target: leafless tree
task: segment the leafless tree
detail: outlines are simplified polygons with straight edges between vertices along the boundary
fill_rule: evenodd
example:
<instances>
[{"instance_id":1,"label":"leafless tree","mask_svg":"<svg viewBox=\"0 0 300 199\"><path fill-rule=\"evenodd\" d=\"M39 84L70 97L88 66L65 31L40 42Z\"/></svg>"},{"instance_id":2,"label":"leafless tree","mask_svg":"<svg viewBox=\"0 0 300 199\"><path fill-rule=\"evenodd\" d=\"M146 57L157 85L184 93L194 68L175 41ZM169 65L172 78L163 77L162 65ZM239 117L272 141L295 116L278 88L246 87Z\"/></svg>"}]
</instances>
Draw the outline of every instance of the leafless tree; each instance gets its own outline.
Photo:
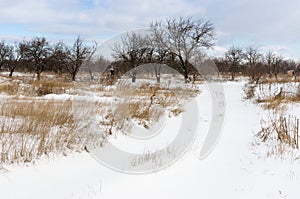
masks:
<instances>
[{"instance_id":1,"label":"leafless tree","mask_svg":"<svg viewBox=\"0 0 300 199\"><path fill-rule=\"evenodd\" d=\"M274 74L276 80L277 80L277 76L279 72L280 68L280 66L284 58L281 56L277 55L273 52L272 51L268 51L265 56L265 59L267 63L268 68L269 78L272 78L272 74Z\"/></svg>"},{"instance_id":2,"label":"leafless tree","mask_svg":"<svg viewBox=\"0 0 300 199\"><path fill-rule=\"evenodd\" d=\"M149 40L147 36L143 36L134 32L132 32L121 38L121 42L119 43L115 43L113 47L112 48L113 52L113 56L117 61L121 61L125 64L123 65L130 68L126 68L128 69L123 68L126 72L130 70L130 74L132 78L132 82L135 82L136 76L136 72L135 68L140 65L144 63L145 57L149 48ZM123 69L118 69L121 70Z\"/></svg>"},{"instance_id":3,"label":"leafless tree","mask_svg":"<svg viewBox=\"0 0 300 199\"><path fill-rule=\"evenodd\" d=\"M79 70L83 64L83 63L89 56L89 55L92 51L93 47L89 47L84 44L82 39L78 36L75 41L72 47L68 47L67 49L68 57L68 61L66 67L67 71L70 73L72 81L74 81L76 80L76 76L79 71Z\"/></svg>"},{"instance_id":4,"label":"leafless tree","mask_svg":"<svg viewBox=\"0 0 300 199\"><path fill-rule=\"evenodd\" d=\"M98 42L94 41L94 45L90 48L90 51L87 57L84 65L88 68L88 71L90 75L90 78L93 82L94 78L94 75L92 69L92 64L93 66L92 59L92 58L95 53L97 49L98 44L96 43Z\"/></svg>"},{"instance_id":5,"label":"leafless tree","mask_svg":"<svg viewBox=\"0 0 300 199\"><path fill-rule=\"evenodd\" d=\"M40 80L40 74L46 69L48 58L50 55L50 49L48 41L44 38L37 37L29 41L22 42L24 43L23 50L24 56L24 60L25 59L31 63L37 75L37 80Z\"/></svg>"},{"instance_id":6,"label":"leafless tree","mask_svg":"<svg viewBox=\"0 0 300 199\"><path fill-rule=\"evenodd\" d=\"M243 60L244 56L243 50L239 47L233 46L225 53L225 58L227 63L229 66L229 70L231 74L231 80L234 80L236 72L238 71L238 68Z\"/></svg>"},{"instance_id":7,"label":"leafless tree","mask_svg":"<svg viewBox=\"0 0 300 199\"><path fill-rule=\"evenodd\" d=\"M255 48L251 46L250 46L246 48L245 53L246 64L248 68L248 73L250 77L253 81L255 78L257 82L258 81L260 77L263 73L263 66L262 61L263 55Z\"/></svg>"},{"instance_id":8,"label":"leafless tree","mask_svg":"<svg viewBox=\"0 0 300 199\"><path fill-rule=\"evenodd\" d=\"M0 70L5 64L5 62L7 62L10 52L10 50L11 50L9 45L4 42L6 41L1 41L0 44Z\"/></svg>"},{"instance_id":9,"label":"leafless tree","mask_svg":"<svg viewBox=\"0 0 300 199\"><path fill-rule=\"evenodd\" d=\"M274 73L276 81L278 80L278 72L279 74L281 64L284 59L282 56L276 55L275 56L273 68Z\"/></svg>"},{"instance_id":10,"label":"leafless tree","mask_svg":"<svg viewBox=\"0 0 300 199\"><path fill-rule=\"evenodd\" d=\"M13 73L18 66L22 65L24 56L25 44L21 42L19 44L15 43L14 45L9 46L9 52L7 58L6 67L10 70L9 77L12 77Z\"/></svg>"},{"instance_id":11,"label":"leafless tree","mask_svg":"<svg viewBox=\"0 0 300 199\"><path fill-rule=\"evenodd\" d=\"M184 76L185 80L188 81L188 77L191 71L191 67L194 67L190 63L194 56L198 54L204 48L211 48L214 44L214 29L212 24L210 21L200 20L192 20L192 18L181 18L177 19L173 18L174 19L168 19L165 21L158 21L150 23L151 31L151 37L154 43L157 47L167 51L169 54L173 54L170 56L172 63L169 65L172 67Z\"/></svg>"},{"instance_id":12,"label":"leafless tree","mask_svg":"<svg viewBox=\"0 0 300 199\"><path fill-rule=\"evenodd\" d=\"M268 51L265 56L265 60L267 64L268 70L269 78L272 78L272 74L274 71L273 67L275 66L275 60L276 54L275 56L274 52L270 51Z\"/></svg>"},{"instance_id":13,"label":"leafless tree","mask_svg":"<svg viewBox=\"0 0 300 199\"><path fill-rule=\"evenodd\" d=\"M48 63L48 70L61 73L66 72L67 65L69 60L68 59L68 50L63 42L59 42L55 44L54 44L51 49L51 55L49 56Z\"/></svg>"}]
</instances>

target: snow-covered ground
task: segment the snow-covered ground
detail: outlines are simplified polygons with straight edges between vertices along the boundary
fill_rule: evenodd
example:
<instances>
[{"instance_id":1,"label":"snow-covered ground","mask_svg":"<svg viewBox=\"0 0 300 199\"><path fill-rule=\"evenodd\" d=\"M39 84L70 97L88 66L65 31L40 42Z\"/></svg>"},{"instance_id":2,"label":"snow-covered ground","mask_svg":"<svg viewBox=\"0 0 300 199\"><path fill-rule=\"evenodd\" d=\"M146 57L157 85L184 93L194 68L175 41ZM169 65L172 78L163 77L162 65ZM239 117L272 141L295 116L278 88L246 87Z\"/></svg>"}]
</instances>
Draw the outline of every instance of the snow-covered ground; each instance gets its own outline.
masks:
<instances>
[{"instance_id":1,"label":"snow-covered ground","mask_svg":"<svg viewBox=\"0 0 300 199\"><path fill-rule=\"evenodd\" d=\"M279 160L256 155L258 149L255 143L255 135L260 129L260 119L266 116L267 112L257 105L243 99L243 89L245 82L226 82L224 86L226 101L226 114L221 137L212 153L204 159L199 158L200 151L211 121L211 113L212 109L210 96L206 86L201 84L201 94L197 97L199 114L198 138L189 151L176 163L158 172L141 175L119 173L104 166L95 160L92 156L85 152L78 154L71 154L70 156L39 160L34 165L22 166L5 166L6 172L3 168L0 175L0 198L26 198L30 199L49 198L62 198L66 199L81 198L126 198L137 199L169 198L173 199L178 198L205 198L209 199L230 198L268 198L272 199L281 198L299 198L300 170L300 163L297 159L289 160ZM178 117L167 121L165 132L177 125Z\"/></svg>"}]
</instances>

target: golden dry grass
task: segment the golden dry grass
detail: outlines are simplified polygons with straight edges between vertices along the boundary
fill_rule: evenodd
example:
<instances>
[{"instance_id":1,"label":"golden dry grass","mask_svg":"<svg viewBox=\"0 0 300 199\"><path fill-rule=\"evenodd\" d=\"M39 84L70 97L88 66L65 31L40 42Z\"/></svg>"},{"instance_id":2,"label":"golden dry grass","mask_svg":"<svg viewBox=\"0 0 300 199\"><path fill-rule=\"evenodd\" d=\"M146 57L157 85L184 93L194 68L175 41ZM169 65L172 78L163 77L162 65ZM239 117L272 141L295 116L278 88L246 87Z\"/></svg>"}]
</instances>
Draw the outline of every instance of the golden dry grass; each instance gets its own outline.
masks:
<instances>
[{"instance_id":1,"label":"golden dry grass","mask_svg":"<svg viewBox=\"0 0 300 199\"><path fill-rule=\"evenodd\" d=\"M53 78L45 78L39 81L35 81L34 78L26 76L20 76L12 78L0 85L0 93L5 93L9 96L0 100L0 153L1 151L0 163L13 163L32 162L43 156L57 153L66 155L72 151L82 151L87 145L98 146L102 146L105 142L107 137L115 133L128 130L133 121L147 128L154 122L158 121L162 114L167 113L171 116L178 115L183 111L182 106L189 99L200 93L196 86L177 87L171 88L160 86L156 84L144 83L140 85L125 84L107 85L103 85L98 82L72 82L66 81L63 77ZM74 115L74 101L70 100L47 100L37 96L41 96L52 93L60 94L65 93L85 96L86 92L93 92L98 96L105 96L113 100L107 102L99 101L94 102L93 107L93 112L83 115L81 123ZM94 124L100 129L101 133L98 133L89 126L88 120L95 116L103 117ZM80 101L77 105L81 105Z\"/></svg>"},{"instance_id":2,"label":"golden dry grass","mask_svg":"<svg viewBox=\"0 0 300 199\"><path fill-rule=\"evenodd\" d=\"M124 115L121 117L133 119L146 128L150 127L149 126L149 120L157 121L163 113L169 113L170 116L177 116L183 111L182 107L185 102L201 92L195 87L190 86L170 88L162 87L156 84L153 85L149 83L144 83L136 87L131 86L127 84L118 84L116 89L112 95L122 99L124 99L122 103L118 105L120 110L117 111L118 115ZM151 109L153 106L157 106L161 107L161 110L156 110L157 114L152 114Z\"/></svg>"},{"instance_id":3,"label":"golden dry grass","mask_svg":"<svg viewBox=\"0 0 300 199\"><path fill-rule=\"evenodd\" d=\"M64 93L68 90L72 89L74 87L73 83L67 81L57 80L42 80L38 81L30 80L20 80L16 79L14 80L10 80L3 82L5 83L0 84L0 93L5 93L9 95L21 95L30 97L37 96L44 96L44 95L53 93L54 94L60 94Z\"/></svg>"},{"instance_id":4,"label":"golden dry grass","mask_svg":"<svg viewBox=\"0 0 300 199\"><path fill-rule=\"evenodd\" d=\"M55 152L65 154L69 151L82 151L86 145L91 143L100 144L101 140L98 134L87 133L83 134L78 131L77 121L73 119L72 110L72 102L68 101L60 102L35 100L21 101L12 100L8 101L2 101L0 105L0 118L1 122L0 131L0 148L1 154L0 163L11 163L30 162L44 155L48 155Z\"/></svg>"}]
</instances>

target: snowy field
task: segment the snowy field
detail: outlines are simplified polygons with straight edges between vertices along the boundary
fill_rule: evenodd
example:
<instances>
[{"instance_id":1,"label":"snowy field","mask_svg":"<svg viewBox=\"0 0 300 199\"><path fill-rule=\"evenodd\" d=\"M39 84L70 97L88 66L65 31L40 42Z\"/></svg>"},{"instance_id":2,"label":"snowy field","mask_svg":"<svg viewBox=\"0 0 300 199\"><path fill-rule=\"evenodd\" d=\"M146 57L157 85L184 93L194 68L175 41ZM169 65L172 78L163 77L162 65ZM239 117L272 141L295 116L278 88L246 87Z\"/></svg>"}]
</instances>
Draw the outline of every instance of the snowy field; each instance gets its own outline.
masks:
<instances>
[{"instance_id":1,"label":"snowy field","mask_svg":"<svg viewBox=\"0 0 300 199\"><path fill-rule=\"evenodd\" d=\"M0 172L0 198L5 198L51 199L55 198L70 199L80 198L95 199L125 198L138 199L169 198L173 199L192 198L198 199L203 198L215 199L224 198L265 198L274 199L287 198L294 199L299 198L300 170L299 154L295 153L290 157L287 153L283 158L268 157L264 151L266 147L262 144L257 143L256 133L261 130L260 120L267 116L268 111L252 101L244 99L244 89L245 81L227 82L223 84L226 98L226 114L221 136L214 150L204 159L198 158L211 122L212 108L210 92L205 84L200 85L200 93L197 97L199 116L197 129L199 136L184 156L171 166L157 172L139 175L121 173L106 167L97 161L88 152L74 153L67 156L62 156L51 158L43 158L34 164L30 163L26 166L12 165L5 165ZM166 135L165 139L171 136L180 123L181 114L166 121L163 131ZM295 103L292 110L287 109L295 114L299 113L300 107ZM115 137L114 143L124 144L123 136ZM168 141L163 139L158 142L164 143ZM54 97L49 94L48 99Z\"/></svg>"}]
</instances>

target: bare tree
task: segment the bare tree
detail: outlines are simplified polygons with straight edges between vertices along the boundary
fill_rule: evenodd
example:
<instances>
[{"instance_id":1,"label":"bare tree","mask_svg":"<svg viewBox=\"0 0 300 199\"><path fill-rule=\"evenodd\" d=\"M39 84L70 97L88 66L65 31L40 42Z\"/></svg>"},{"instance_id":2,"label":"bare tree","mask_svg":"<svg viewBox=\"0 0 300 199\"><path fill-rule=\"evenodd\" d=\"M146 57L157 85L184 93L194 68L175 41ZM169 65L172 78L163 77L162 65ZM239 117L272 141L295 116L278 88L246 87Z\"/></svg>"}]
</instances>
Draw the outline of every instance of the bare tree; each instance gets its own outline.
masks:
<instances>
[{"instance_id":1,"label":"bare tree","mask_svg":"<svg viewBox=\"0 0 300 199\"><path fill-rule=\"evenodd\" d=\"M192 18L182 18L176 19L168 19L165 21L158 21L150 23L151 31L151 36L156 46L162 49L167 51L171 55L169 60L172 62L170 65L185 77L186 82L188 81L188 77L191 71L191 67L194 67L190 63L194 56L200 52L204 48L211 48L214 44L214 29L212 24L210 21L198 20L192 20Z\"/></svg>"},{"instance_id":2,"label":"bare tree","mask_svg":"<svg viewBox=\"0 0 300 199\"><path fill-rule=\"evenodd\" d=\"M0 44L0 70L5 64L5 62L7 62L8 57L10 53L10 46L5 43L5 41L1 41Z\"/></svg>"},{"instance_id":3,"label":"bare tree","mask_svg":"<svg viewBox=\"0 0 300 199\"><path fill-rule=\"evenodd\" d=\"M24 56L24 60L25 59L30 62L31 62L37 75L37 80L40 80L40 74L46 69L48 58L50 54L50 49L48 41L44 38L41 38L37 37L29 41L22 42L24 43L23 50Z\"/></svg>"},{"instance_id":4,"label":"bare tree","mask_svg":"<svg viewBox=\"0 0 300 199\"><path fill-rule=\"evenodd\" d=\"M248 69L248 73L250 77L253 81L255 78L257 82L262 74L263 70L262 60L263 56L261 53L259 53L257 49L251 46L250 46L246 48L245 53L245 58L247 62Z\"/></svg>"},{"instance_id":5,"label":"bare tree","mask_svg":"<svg viewBox=\"0 0 300 199\"><path fill-rule=\"evenodd\" d=\"M85 65L88 69L90 76L91 81L95 80L94 79L94 75L92 69L92 64L93 66L92 59L92 58L95 53L97 49L98 44L96 43L98 42L94 41L94 45L90 48L90 51L86 59L85 64Z\"/></svg>"},{"instance_id":6,"label":"bare tree","mask_svg":"<svg viewBox=\"0 0 300 199\"><path fill-rule=\"evenodd\" d=\"M75 41L72 47L71 47L67 49L68 53L68 61L66 67L67 71L70 73L72 81L74 81L76 80L76 76L79 71L79 70L83 64L83 63L92 51L92 48L84 45L83 40L78 36Z\"/></svg>"},{"instance_id":7,"label":"bare tree","mask_svg":"<svg viewBox=\"0 0 300 199\"><path fill-rule=\"evenodd\" d=\"M282 56L276 55L275 55L273 67L274 75L275 75L275 79L277 82L278 78L278 74L280 70L280 66L282 62L284 59Z\"/></svg>"},{"instance_id":8,"label":"bare tree","mask_svg":"<svg viewBox=\"0 0 300 199\"><path fill-rule=\"evenodd\" d=\"M265 61L266 59L268 69L269 77L270 78L272 78L272 74L274 74L276 80L277 80L277 76L280 70L280 66L284 58L281 56L277 55L273 52L272 51L268 51L265 56Z\"/></svg>"},{"instance_id":9,"label":"bare tree","mask_svg":"<svg viewBox=\"0 0 300 199\"><path fill-rule=\"evenodd\" d=\"M234 80L236 72L238 71L238 68L243 60L244 57L243 50L239 47L232 46L225 54L225 58L227 63L229 66L229 70L231 74L231 80Z\"/></svg>"},{"instance_id":10,"label":"bare tree","mask_svg":"<svg viewBox=\"0 0 300 199\"><path fill-rule=\"evenodd\" d=\"M67 72L66 70L69 59L68 55L68 50L63 42L59 42L55 44L54 44L51 49L51 53L48 59L48 70L61 73L66 72Z\"/></svg>"},{"instance_id":11,"label":"bare tree","mask_svg":"<svg viewBox=\"0 0 300 199\"><path fill-rule=\"evenodd\" d=\"M143 36L139 34L132 32L121 38L121 43L115 43L113 47L112 48L113 52L113 56L116 60L124 62L124 66L130 67L126 69L124 67L124 72L130 70L130 74L132 78L132 82L135 82L136 76L136 72L135 68L140 65L144 63L147 52L149 45L149 40L147 36Z\"/></svg>"},{"instance_id":12,"label":"bare tree","mask_svg":"<svg viewBox=\"0 0 300 199\"><path fill-rule=\"evenodd\" d=\"M272 78L272 73L274 73L274 71L273 67L275 64L275 60L276 54L275 56L274 52L270 51L268 51L265 56L265 60L267 64L268 70L269 78Z\"/></svg>"},{"instance_id":13,"label":"bare tree","mask_svg":"<svg viewBox=\"0 0 300 199\"><path fill-rule=\"evenodd\" d=\"M23 57L24 57L25 45L24 43L18 43L20 44L16 44L9 46L9 50L8 57L6 64L5 64L8 69L9 69L10 73L9 72L9 77L12 77L13 73L18 66L22 65Z\"/></svg>"}]
</instances>

